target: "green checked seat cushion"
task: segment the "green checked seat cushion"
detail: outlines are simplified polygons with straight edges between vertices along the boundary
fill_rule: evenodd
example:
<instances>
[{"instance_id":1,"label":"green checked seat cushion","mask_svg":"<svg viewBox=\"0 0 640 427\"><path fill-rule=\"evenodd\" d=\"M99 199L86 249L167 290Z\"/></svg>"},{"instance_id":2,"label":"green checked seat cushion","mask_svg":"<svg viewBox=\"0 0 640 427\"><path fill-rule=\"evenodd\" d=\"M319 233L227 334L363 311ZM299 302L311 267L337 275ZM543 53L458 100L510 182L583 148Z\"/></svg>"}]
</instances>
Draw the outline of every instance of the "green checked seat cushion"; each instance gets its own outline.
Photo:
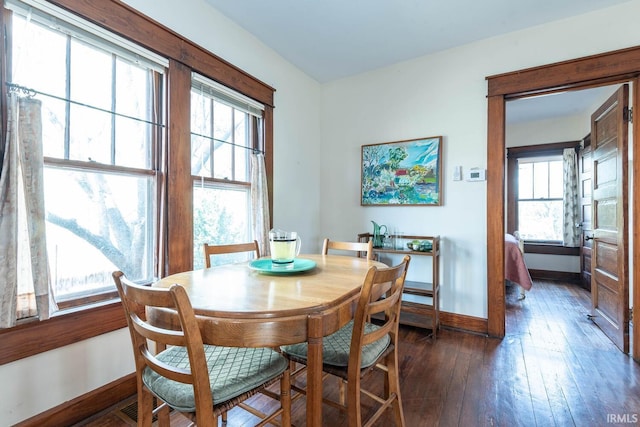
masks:
<instances>
[{"instance_id":1,"label":"green checked seat cushion","mask_svg":"<svg viewBox=\"0 0 640 427\"><path fill-rule=\"evenodd\" d=\"M266 348L241 348L213 346L205 345L204 349L209 371L209 377L214 406L242 394L281 374L287 369L288 363L287 359L274 350ZM193 386L167 379L147 367L144 371L142 377L144 384L158 397L172 407L181 412L195 412L195 406ZM174 346L167 349L158 355L158 359L172 366L183 368L189 368L189 361L186 348Z\"/></svg>"},{"instance_id":2,"label":"green checked seat cushion","mask_svg":"<svg viewBox=\"0 0 640 427\"><path fill-rule=\"evenodd\" d=\"M339 330L323 339L323 363L329 365L340 367L346 367L348 364L352 332L353 328L353 321L352 320ZM362 351L361 370L374 364L379 357L383 354L388 347L391 341L389 335L385 336L374 342L364 346ZM282 351L298 359L306 360L308 351L307 342L285 346L282 346ZM380 329L376 324L365 323L365 334Z\"/></svg>"}]
</instances>

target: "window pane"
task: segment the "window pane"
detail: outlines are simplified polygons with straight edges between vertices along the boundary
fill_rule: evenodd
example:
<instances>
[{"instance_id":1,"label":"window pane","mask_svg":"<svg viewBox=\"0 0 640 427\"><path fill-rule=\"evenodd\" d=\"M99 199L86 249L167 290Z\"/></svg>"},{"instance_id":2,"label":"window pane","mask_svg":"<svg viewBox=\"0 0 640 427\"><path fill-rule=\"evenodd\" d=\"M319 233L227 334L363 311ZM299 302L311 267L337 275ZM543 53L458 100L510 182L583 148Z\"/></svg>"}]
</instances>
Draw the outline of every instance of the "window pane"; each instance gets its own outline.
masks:
<instances>
[{"instance_id":1,"label":"window pane","mask_svg":"<svg viewBox=\"0 0 640 427\"><path fill-rule=\"evenodd\" d=\"M229 189L225 188L203 187L198 185L194 187L194 269L204 268L204 260L202 252L203 243L216 244L240 243L251 241L249 229L250 222L249 215L249 202L250 192L248 188ZM212 258L212 265L247 260L247 254L237 254Z\"/></svg>"},{"instance_id":2,"label":"window pane","mask_svg":"<svg viewBox=\"0 0 640 427\"><path fill-rule=\"evenodd\" d=\"M71 43L70 64L70 75L71 73L70 86L71 100L110 111L112 110L112 55L72 39Z\"/></svg>"},{"instance_id":3,"label":"window pane","mask_svg":"<svg viewBox=\"0 0 640 427\"><path fill-rule=\"evenodd\" d=\"M63 170L45 167L45 205L47 216L47 245L55 297L59 300L67 299L100 289L113 289L111 274L114 270L122 270L131 279L137 281L151 281L154 276L154 225L155 211L153 202L155 191L153 177L114 175L96 172Z\"/></svg>"},{"instance_id":4,"label":"window pane","mask_svg":"<svg viewBox=\"0 0 640 427\"><path fill-rule=\"evenodd\" d=\"M201 135L211 136L212 134L211 124L212 104L211 99L192 90L191 93L191 132Z\"/></svg>"},{"instance_id":5,"label":"window pane","mask_svg":"<svg viewBox=\"0 0 640 427\"><path fill-rule=\"evenodd\" d=\"M192 176L212 177L211 163L210 152L211 154L210 146L212 142L209 138L193 135L192 134L191 141L192 152L191 159Z\"/></svg>"},{"instance_id":6,"label":"window pane","mask_svg":"<svg viewBox=\"0 0 640 427\"><path fill-rule=\"evenodd\" d=\"M66 106L66 102L48 97L41 97L42 105L42 123L43 145L43 155L46 157L52 157L62 159L66 158L65 150Z\"/></svg>"},{"instance_id":7,"label":"window pane","mask_svg":"<svg viewBox=\"0 0 640 427\"><path fill-rule=\"evenodd\" d=\"M116 60L116 92L115 96L116 106L115 110L117 113L144 120L149 119L149 101L150 97L149 82L151 78L151 72L121 59Z\"/></svg>"},{"instance_id":8,"label":"window pane","mask_svg":"<svg viewBox=\"0 0 640 427\"><path fill-rule=\"evenodd\" d=\"M529 199L533 198L533 163L520 163L518 170L518 199Z\"/></svg>"},{"instance_id":9,"label":"window pane","mask_svg":"<svg viewBox=\"0 0 640 427\"><path fill-rule=\"evenodd\" d=\"M564 179L563 168L563 161L550 161L549 164L549 198L563 198L563 183Z\"/></svg>"},{"instance_id":10,"label":"window pane","mask_svg":"<svg viewBox=\"0 0 640 427\"><path fill-rule=\"evenodd\" d=\"M191 141L191 164L192 176L213 177L213 173L211 165L211 146L212 142L211 138L212 132L211 122L212 106L212 100L192 90L191 93L191 130L192 134Z\"/></svg>"},{"instance_id":11,"label":"window pane","mask_svg":"<svg viewBox=\"0 0 640 427\"><path fill-rule=\"evenodd\" d=\"M523 238L527 240L539 240L562 241L563 213L563 206L562 201L520 201L518 204L518 230Z\"/></svg>"},{"instance_id":12,"label":"window pane","mask_svg":"<svg viewBox=\"0 0 640 427\"><path fill-rule=\"evenodd\" d=\"M13 48L12 55L13 83L31 88L60 97L65 97L66 91L66 46L67 36L53 32L31 21L28 23L24 18L14 14L13 25Z\"/></svg>"},{"instance_id":13,"label":"window pane","mask_svg":"<svg viewBox=\"0 0 640 427\"><path fill-rule=\"evenodd\" d=\"M240 181L249 181L248 171L249 158L250 150L248 149L250 146L250 142L248 129L249 119L248 114L236 110L234 111L235 129L235 138L234 138L236 146L234 160L235 158L234 179Z\"/></svg>"},{"instance_id":14,"label":"window pane","mask_svg":"<svg viewBox=\"0 0 640 427\"><path fill-rule=\"evenodd\" d=\"M153 95L151 85L153 74L149 71L119 59L116 63L116 93L115 97L116 105L115 112L126 116L115 116L115 165L139 168L151 168L150 157L152 136L155 129L144 121L152 121L151 110L153 103Z\"/></svg>"},{"instance_id":15,"label":"window pane","mask_svg":"<svg viewBox=\"0 0 640 427\"><path fill-rule=\"evenodd\" d=\"M214 100L214 133L213 138L224 141L232 142L233 129L232 114L232 107Z\"/></svg>"},{"instance_id":16,"label":"window pane","mask_svg":"<svg viewBox=\"0 0 640 427\"><path fill-rule=\"evenodd\" d=\"M88 161L93 161L106 164L111 164L111 126L112 114L86 107L77 105L71 105L70 110L70 128L69 159L73 160Z\"/></svg>"},{"instance_id":17,"label":"window pane","mask_svg":"<svg viewBox=\"0 0 640 427\"><path fill-rule=\"evenodd\" d=\"M232 163L233 145L218 141L214 141L214 176L215 178L231 180L233 179Z\"/></svg>"},{"instance_id":18,"label":"window pane","mask_svg":"<svg viewBox=\"0 0 640 427\"><path fill-rule=\"evenodd\" d=\"M534 199L545 198L549 198L549 176L548 172L549 168L547 162L537 162L533 164L533 170L534 186L533 197Z\"/></svg>"},{"instance_id":19,"label":"window pane","mask_svg":"<svg viewBox=\"0 0 640 427\"><path fill-rule=\"evenodd\" d=\"M232 163L233 145L221 141L233 143L233 108L219 102L214 102L214 137L216 141L214 141L214 178L233 180L233 175Z\"/></svg>"},{"instance_id":20,"label":"window pane","mask_svg":"<svg viewBox=\"0 0 640 427\"><path fill-rule=\"evenodd\" d=\"M151 135L154 131L154 126L146 123L131 119L122 117L116 117L115 122L115 140L116 144L115 159L115 164L119 166L124 166L136 168L147 169L151 168Z\"/></svg>"}]
</instances>

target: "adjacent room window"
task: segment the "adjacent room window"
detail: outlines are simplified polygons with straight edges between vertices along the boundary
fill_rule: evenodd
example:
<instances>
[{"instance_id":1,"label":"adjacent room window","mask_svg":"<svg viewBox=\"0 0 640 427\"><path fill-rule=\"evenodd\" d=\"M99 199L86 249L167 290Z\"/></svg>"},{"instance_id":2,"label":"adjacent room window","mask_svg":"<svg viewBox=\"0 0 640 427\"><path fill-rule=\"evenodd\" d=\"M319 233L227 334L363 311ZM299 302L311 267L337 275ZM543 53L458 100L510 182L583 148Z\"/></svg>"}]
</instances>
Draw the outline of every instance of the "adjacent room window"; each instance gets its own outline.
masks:
<instances>
[{"instance_id":1,"label":"adjacent room window","mask_svg":"<svg viewBox=\"0 0 640 427\"><path fill-rule=\"evenodd\" d=\"M531 157L518 159L517 209L517 228L521 237L528 241L561 243L563 239L563 169L562 156L549 156L547 157Z\"/></svg>"},{"instance_id":2,"label":"adjacent room window","mask_svg":"<svg viewBox=\"0 0 640 427\"><path fill-rule=\"evenodd\" d=\"M191 167L194 186L193 205L194 245L194 268L204 268L204 261L202 247L203 243L222 244L252 241L251 228L251 208L250 156L255 151L263 149L260 139L263 106L204 77L194 74L192 82L191 99ZM212 265L223 263L246 260L248 254L230 254L212 258Z\"/></svg>"},{"instance_id":3,"label":"adjacent room window","mask_svg":"<svg viewBox=\"0 0 640 427\"><path fill-rule=\"evenodd\" d=\"M140 282L151 282L156 276L156 243L159 153L163 133L162 112L164 61L153 54L110 36L105 39L104 30L92 34L90 26L78 27L64 21L64 16L52 16L17 3L9 5L14 11L11 29L10 86L27 88L42 102L42 113L47 250L54 298L61 308L117 296L111 275L114 270L123 270L128 278Z\"/></svg>"}]
</instances>

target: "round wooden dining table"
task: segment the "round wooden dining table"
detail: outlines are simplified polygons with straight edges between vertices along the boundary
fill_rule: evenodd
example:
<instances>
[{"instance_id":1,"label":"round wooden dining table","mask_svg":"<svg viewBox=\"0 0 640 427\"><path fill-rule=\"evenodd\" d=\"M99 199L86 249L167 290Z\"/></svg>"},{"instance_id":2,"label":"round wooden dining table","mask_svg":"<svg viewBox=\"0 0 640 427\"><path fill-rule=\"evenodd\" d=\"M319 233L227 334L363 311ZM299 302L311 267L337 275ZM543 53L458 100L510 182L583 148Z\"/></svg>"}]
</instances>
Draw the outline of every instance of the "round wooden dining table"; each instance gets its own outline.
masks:
<instances>
[{"instance_id":1,"label":"round wooden dining table","mask_svg":"<svg viewBox=\"0 0 640 427\"><path fill-rule=\"evenodd\" d=\"M355 307L361 286L369 269L373 266L386 267L383 263L352 256L311 254L298 256L304 260L312 261L317 265L309 270L289 273L281 272L274 274L250 268L249 263L231 264L170 275L156 282L153 286L167 288L174 284L182 285L186 289L199 322L204 343L215 345L247 347L271 347L307 341L309 346L307 372L307 426L322 426L322 338L336 331L354 317ZM149 320L161 326L177 327L175 312L158 309L148 309L147 314Z\"/></svg>"}]
</instances>

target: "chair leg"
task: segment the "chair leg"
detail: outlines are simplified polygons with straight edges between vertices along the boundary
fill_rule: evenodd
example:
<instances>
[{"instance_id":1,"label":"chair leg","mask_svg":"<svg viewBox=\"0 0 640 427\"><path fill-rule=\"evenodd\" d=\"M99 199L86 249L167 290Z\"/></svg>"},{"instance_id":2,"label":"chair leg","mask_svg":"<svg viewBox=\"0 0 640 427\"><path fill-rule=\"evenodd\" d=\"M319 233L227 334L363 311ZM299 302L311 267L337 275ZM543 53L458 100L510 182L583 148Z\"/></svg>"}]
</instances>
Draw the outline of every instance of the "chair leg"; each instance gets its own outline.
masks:
<instances>
[{"instance_id":1,"label":"chair leg","mask_svg":"<svg viewBox=\"0 0 640 427\"><path fill-rule=\"evenodd\" d=\"M282 427L291 427L291 374L290 370L284 371L284 373L282 378L280 382L280 402L282 410L281 423Z\"/></svg>"},{"instance_id":2,"label":"chair leg","mask_svg":"<svg viewBox=\"0 0 640 427\"><path fill-rule=\"evenodd\" d=\"M138 410L138 427L151 427L153 418L153 396L144 386L140 387L139 385L138 390L137 402Z\"/></svg>"},{"instance_id":3,"label":"chair leg","mask_svg":"<svg viewBox=\"0 0 640 427\"><path fill-rule=\"evenodd\" d=\"M385 376L385 389L388 389L386 397L396 394L392 404L395 416L395 423L397 427L405 427L405 422L401 397L397 361L397 348L393 353L389 355L386 366L387 366L387 373Z\"/></svg>"},{"instance_id":4,"label":"chair leg","mask_svg":"<svg viewBox=\"0 0 640 427\"><path fill-rule=\"evenodd\" d=\"M347 405L348 427L361 427L362 425L361 403L360 382L359 374L352 378L351 376L347 382Z\"/></svg>"},{"instance_id":5,"label":"chair leg","mask_svg":"<svg viewBox=\"0 0 640 427\"><path fill-rule=\"evenodd\" d=\"M336 378L338 379L339 395L339 401L341 405L346 406L346 395L347 391L346 390L347 386L347 382L345 380L341 378Z\"/></svg>"},{"instance_id":6,"label":"chair leg","mask_svg":"<svg viewBox=\"0 0 640 427\"><path fill-rule=\"evenodd\" d=\"M155 415L156 415L158 420L157 422L157 426L160 427L170 427L170 408L167 404L163 403L162 403L160 407L156 410Z\"/></svg>"}]
</instances>

